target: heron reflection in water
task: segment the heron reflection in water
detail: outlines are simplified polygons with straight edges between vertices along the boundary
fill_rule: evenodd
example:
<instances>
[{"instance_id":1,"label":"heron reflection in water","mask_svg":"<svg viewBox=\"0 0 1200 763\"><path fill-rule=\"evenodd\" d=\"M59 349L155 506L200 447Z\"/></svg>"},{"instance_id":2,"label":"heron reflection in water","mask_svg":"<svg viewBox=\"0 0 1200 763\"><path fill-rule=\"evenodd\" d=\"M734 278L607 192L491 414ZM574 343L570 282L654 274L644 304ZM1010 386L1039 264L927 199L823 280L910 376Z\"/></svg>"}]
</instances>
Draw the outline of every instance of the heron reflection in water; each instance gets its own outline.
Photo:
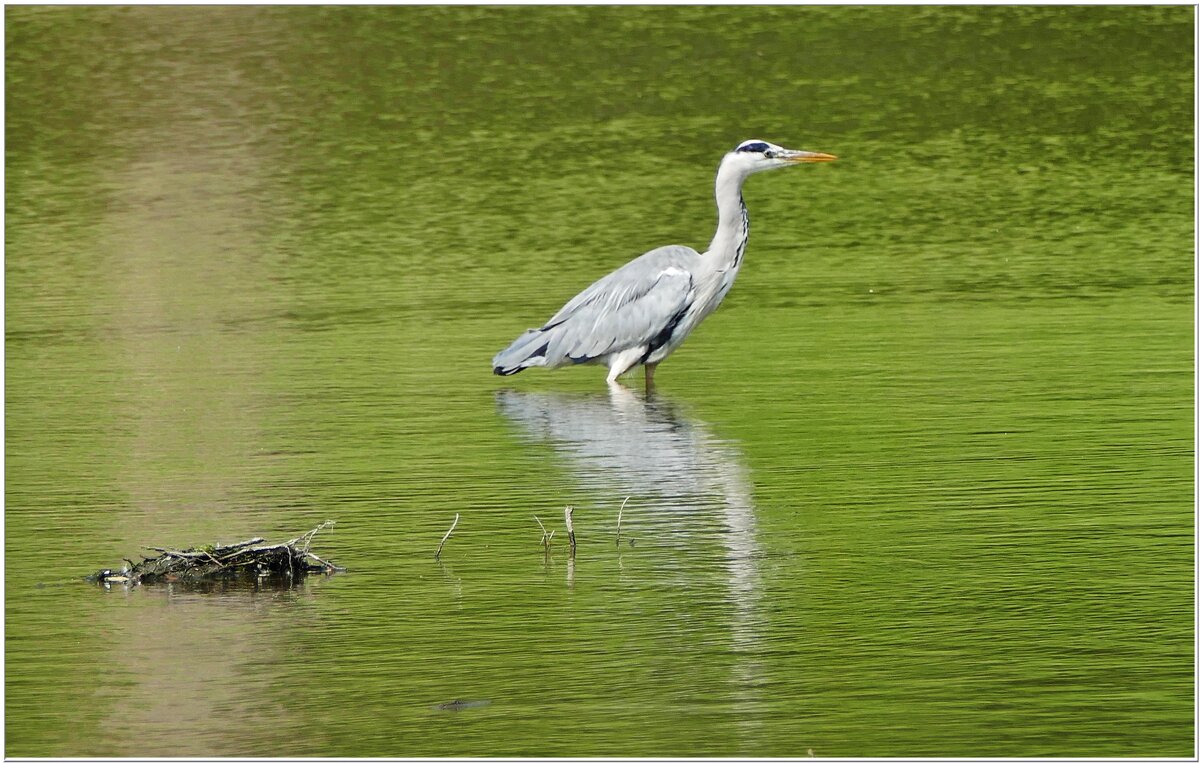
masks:
<instances>
[{"instance_id":1,"label":"heron reflection in water","mask_svg":"<svg viewBox=\"0 0 1200 763\"><path fill-rule=\"evenodd\" d=\"M762 665L753 650L765 631L760 604L759 553L751 482L738 447L713 435L706 426L660 396L646 396L614 383L605 394L578 395L501 390L495 394L500 412L518 426L530 441L548 444L567 461L573 473L588 491L608 499L627 496L635 497L626 511L652 511L650 522L660 522L664 535L669 528L672 543L702 554L711 547L705 539L715 534L724 566L730 612L729 629L734 694L740 706L751 707L761 701ZM757 739L761 720L752 714L737 716L744 740ZM721 527L714 534L710 519L715 515ZM577 523L586 515L583 508L575 514Z\"/></svg>"},{"instance_id":2,"label":"heron reflection in water","mask_svg":"<svg viewBox=\"0 0 1200 763\"><path fill-rule=\"evenodd\" d=\"M718 306L732 286L740 268L749 235L749 217L740 191L745 180L754 173L809 163L835 160L831 154L788 149L757 139L743 142L722 158L716 175L715 196L718 209L718 227L704 255L687 246L664 246L645 253L592 284L569 301L540 328L528 329L491 360L494 373L507 376L531 367L553 368L566 365L596 363L608 366L608 384L639 365L644 366L647 388L651 386L655 368Z\"/></svg>"},{"instance_id":3,"label":"heron reflection in water","mask_svg":"<svg viewBox=\"0 0 1200 763\"><path fill-rule=\"evenodd\" d=\"M579 395L501 390L495 394L501 414L518 425L529 440L546 443L564 457L585 488L607 499L631 495L644 504L648 502L679 545L702 544L706 513L714 511L721 526L717 534L728 575L729 596L735 613L732 637L735 649L747 646L757 631L758 574L754 508L750 481L737 447L712 435L704 424L684 415L678 407L658 396L645 396L619 385L611 385L607 394Z\"/></svg>"}]
</instances>

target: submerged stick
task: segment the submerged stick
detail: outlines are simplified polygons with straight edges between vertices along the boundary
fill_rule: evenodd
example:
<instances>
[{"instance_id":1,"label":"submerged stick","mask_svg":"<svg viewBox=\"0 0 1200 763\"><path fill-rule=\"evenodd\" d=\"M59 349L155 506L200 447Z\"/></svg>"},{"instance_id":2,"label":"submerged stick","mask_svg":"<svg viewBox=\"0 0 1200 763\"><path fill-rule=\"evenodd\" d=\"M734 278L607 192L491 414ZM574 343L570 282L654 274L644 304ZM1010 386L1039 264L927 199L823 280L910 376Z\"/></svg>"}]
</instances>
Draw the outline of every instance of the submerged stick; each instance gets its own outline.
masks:
<instances>
[{"instance_id":1,"label":"submerged stick","mask_svg":"<svg viewBox=\"0 0 1200 763\"><path fill-rule=\"evenodd\" d=\"M455 518L450 528L441 540L441 541L435 554L435 561L440 559L440 554L445 543L455 528L459 520L460 515L457 512Z\"/></svg>"},{"instance_id":2,"label":"submerged stick","mask_svg":"<svg viewBox=\"0 0 1200 763\"><path fill-rule=\"evenodd\" d=\"M548 533L540 520L534 515L535 523L536 521L542 531L541 543L545 548L548 553L553 535L553 531Z\"/></svg>"},{"instance_id":3,"label":"submerged stick","mask_svg":"<svg viewBox=\"0 0 1200 763\"><path fill-rule=\"evenodd\" d=\"M345 569L323 559L310 551L303 552L305 557L314 560L317 564L330 571L344 571Z\"/></svg>"},{"instance_id":4,"label":"submerged stick","mask_svg":"<svg viewBox=\"0 0 1200 763\"><path fill-rule=\"evenodd\" d=\"M622 513L625 506L632 496L628 496L623 502L619 510L617 522L616 535L616 544L619 548L620 541Z\"/></svg>"},{"instance_id":5,"label":"submerged stick","mask_svg":"<svg viewBox=\"0 0 1200 763\"><path fill-rule=\"evenodd\" d=\"M568 534L572 556L574 556L576 545L576 541L573 529L572 517L573 511L573 506L568 505L565 509L565 522Z\"/></svg>"}]
</instances>

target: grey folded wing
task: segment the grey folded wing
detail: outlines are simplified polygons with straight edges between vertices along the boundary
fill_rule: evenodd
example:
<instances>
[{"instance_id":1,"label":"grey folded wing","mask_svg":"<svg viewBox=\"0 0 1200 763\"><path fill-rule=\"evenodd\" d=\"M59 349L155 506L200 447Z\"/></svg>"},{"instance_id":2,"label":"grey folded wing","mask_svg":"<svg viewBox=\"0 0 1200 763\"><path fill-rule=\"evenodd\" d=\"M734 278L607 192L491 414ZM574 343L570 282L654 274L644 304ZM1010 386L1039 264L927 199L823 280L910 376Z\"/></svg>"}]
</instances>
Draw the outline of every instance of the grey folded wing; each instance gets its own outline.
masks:
<instances>
[{"instance_id":1,"label":"grey folded wing","mask_svg":"<svg viewBox=\"0 0 1200 763\"><path fill-rule=\"evenodd\" d=\"M581 363L641 345L649 352L666 343L691 306L695 293L694 273L701 255L688 247L668 246L647 253L594 283L571 300L540 329L547 340L544 351L547 366L568 362Z\"/></svg>"}]
</instances>

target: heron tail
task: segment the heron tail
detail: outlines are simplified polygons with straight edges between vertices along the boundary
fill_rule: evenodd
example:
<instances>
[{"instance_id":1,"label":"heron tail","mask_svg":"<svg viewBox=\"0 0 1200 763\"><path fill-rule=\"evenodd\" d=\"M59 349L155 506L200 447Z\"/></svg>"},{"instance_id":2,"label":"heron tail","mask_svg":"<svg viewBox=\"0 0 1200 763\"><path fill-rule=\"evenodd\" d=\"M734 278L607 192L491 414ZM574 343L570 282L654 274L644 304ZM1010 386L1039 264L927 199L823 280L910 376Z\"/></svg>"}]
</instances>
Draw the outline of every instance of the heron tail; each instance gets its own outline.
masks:
<instances>
[{"instance_id":1,"label":"heron tail","mask_svg":"<svg viewBox=\"0 0 1200 763\"><path fill-rule=\"evenodd\" d=\"M496 375L511 375L530 367L546 365L546 353L549 341L543 329L529 329L516 339L505 349L495 355L492 361L493 371Z\"/></svg>"}]
</instances>

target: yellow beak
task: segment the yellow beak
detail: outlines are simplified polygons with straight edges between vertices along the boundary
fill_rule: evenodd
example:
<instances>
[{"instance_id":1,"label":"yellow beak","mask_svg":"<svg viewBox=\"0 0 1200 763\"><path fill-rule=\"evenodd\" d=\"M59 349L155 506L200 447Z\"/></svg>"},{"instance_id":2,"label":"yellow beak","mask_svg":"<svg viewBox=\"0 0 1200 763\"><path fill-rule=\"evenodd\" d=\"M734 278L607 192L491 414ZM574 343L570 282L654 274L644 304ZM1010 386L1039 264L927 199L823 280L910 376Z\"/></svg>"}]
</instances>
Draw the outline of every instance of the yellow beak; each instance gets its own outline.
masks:
<instances>
[{"instance_id":1,"label":"yellow beak","mask_svg":"<svg viewBox=\"0 0 1200 763\"><path fill-rule=\"evenodd\" d=\"M800 151L794 151L782 157L786 161L798 163L805 162L824 162L833 161L838 158L834 155L816 152Z\"/></svg>"}]
</instances>

